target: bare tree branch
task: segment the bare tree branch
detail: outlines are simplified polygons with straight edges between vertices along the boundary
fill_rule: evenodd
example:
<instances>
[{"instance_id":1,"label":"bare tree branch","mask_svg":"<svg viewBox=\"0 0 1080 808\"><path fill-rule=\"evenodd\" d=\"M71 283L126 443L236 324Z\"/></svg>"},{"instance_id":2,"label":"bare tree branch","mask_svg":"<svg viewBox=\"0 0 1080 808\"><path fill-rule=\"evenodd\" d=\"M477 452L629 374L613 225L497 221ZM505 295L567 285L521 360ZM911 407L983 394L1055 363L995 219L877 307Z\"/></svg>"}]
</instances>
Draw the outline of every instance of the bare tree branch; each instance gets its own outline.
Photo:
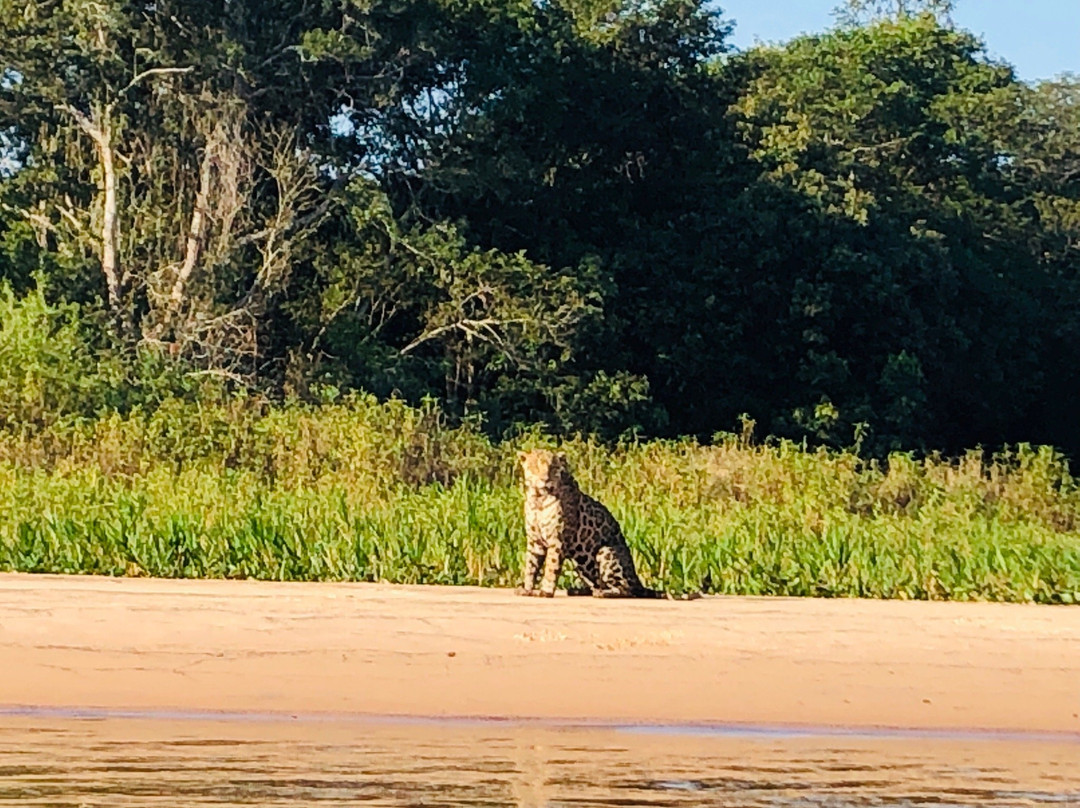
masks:
<instances>
[{"instance_id":1,"label":"bare tree branch","mask_svg":"<svg viewBox=\"0 0 1080 808\"><path fill-rule=\"evenodd\" d=\"M505 341L495 327L526 322L521 318L508 319L488 318L477 320L463 318L457 321L427 331L416 338L398 352L402 355L406 355L421 345L445 334L456 330L485 342L505 347Z\"/></svg>"},{"instance_id":2,"label":"bare tree branch","mask_svg":"<svg viewBox=\"0 0 1080 808\"><path fill-rule=\"evenodd\" d=\"M126 93L146 79L154 76L176 74L183 74L192 72L195 66L188 66L186 67L164 67L147 69L137 74L131 80L122 90L121 94Z\"/></svg>"},{"instance_id":3,"label":"bare tree branch","mask_svg":"<svg viewBox=\"0 0 1080 808\"><path fill-rule=\"evenodd\" d=\"M109 306L115 314L120 309L123 283L118 259L117 246L119 235L117 180L111 129L108 122L113 108L111 104L106 106L97 120L68 104L61 104L58 108L72 116L78 125L95 143L102 171L102 223L100 236L101 246L100 263L106 282Z\"/></svg>"},{"instance_id":4,"label":"bare tree branch","mask_svg":"<svg viewBox=\"0 0 1080 808\"><path fill-rule=\"evenodd\" d=\"M203 245L208 199L210 191L212 160L208 151L203 157L200 173L199 187L197 191L188 235L185 246L185 254L169 296L171 306L175 311L183 300L187 283L198 262Z\"/></svg>"}]
</instances>

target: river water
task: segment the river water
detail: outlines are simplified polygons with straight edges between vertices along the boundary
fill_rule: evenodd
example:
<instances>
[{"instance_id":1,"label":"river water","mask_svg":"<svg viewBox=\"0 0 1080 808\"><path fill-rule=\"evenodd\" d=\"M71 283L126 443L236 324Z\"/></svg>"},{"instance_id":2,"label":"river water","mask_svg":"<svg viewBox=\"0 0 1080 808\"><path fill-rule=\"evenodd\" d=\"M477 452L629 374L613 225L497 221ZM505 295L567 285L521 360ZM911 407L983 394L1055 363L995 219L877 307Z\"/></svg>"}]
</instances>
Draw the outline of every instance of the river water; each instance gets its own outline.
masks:
<instances>
[{"instance_id":1,"label":"river water","mask_svg":"<svg viewBox=\"0 0 1080 808\"><path fill-rule=\"evenodd\" d=\"M819 732L745 728L580 727L497 722L360 720L278 716L209 716L25 713L0 713L0 806L43 806L71 808L183 808L187 806L621 806L730 806L779 808L813 806L1080 806L1080 737Z\"/></svg>"}]
</instances>

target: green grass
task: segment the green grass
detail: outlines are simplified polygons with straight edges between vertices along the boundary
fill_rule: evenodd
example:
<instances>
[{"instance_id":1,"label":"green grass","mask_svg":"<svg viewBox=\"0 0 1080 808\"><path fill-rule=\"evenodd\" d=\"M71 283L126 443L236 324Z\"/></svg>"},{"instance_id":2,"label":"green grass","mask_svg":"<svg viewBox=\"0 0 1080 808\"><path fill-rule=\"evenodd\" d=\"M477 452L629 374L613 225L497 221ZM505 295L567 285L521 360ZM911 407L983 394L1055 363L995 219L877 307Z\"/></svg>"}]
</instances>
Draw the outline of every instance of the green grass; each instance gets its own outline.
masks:
<instances>
[{"instance_id":1,"label":"green grass","mask_svg":"<svg viewBox=\"0 0 1080 808\"><path fill-rule=\"evenodd\" d=\"M30 434L0 433L0 569L39 572L292 580L352 580L508 586L518 583L523 542L521 499L513 461L516 448L546 442L537 433L496 445L468 427L449 429L432 406L418 409L357 398L336 406L271 408L241 401L213 407L174 403L153 413L50 428ZM957 460L896 455L883 464L866 463L851 453L804 450L787 442L756 445L736 436L721 436L713 447L685 441L608 446L583 439L563 444L582 487L608 504L622 523L645 581L674 592L697 590L734 594L1064 602L1080 599L1080 492L1063 459L1050 450L1026 447L988 459L975 451Z\"/></svg>"}]
</instances>

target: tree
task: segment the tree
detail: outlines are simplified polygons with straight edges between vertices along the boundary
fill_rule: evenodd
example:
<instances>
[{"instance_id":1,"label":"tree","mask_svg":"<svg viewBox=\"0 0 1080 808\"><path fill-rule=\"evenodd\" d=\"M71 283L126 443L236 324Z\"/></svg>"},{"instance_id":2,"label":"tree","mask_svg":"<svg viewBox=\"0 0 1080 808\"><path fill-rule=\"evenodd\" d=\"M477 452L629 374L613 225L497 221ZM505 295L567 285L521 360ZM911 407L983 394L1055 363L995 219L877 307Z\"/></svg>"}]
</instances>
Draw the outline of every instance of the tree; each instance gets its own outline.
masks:
<instances>
[{"instance_id":1,"label":"tree","mask_svg":"<svg viewBox=\"0 0 1080 808\"><path fill-rule=\"evenodd\" d=\"M701 0L326 0L20 0L0 0L0 276L23 294L42 276L48 305L76 302L85 321L109 320L112 342L183 360L188 367L272 392L305 394L319 383L417 399L435 393L457 414L481 413L493 431L540 420L562 431L712 435L748 412L768 433L848 445L858 433L873 452L898 447L956 448L1031 437L1080 446L1066 406L1080 391L1071 353L1080 332L1080 118L1075 80L1027 86L948 21L949 2L850 2L846 26L729 57L726 22Z\"/></svg>"},{"instance_id":2,"label":"tree","mask_svg":"<svg viewBox=\"0 0 1080 808\"><path fill-rule=\"evenodd\" d=\"M789 234L808 227L792 289L793 330L779 337L787 345L803 343L802 357L793 364L803 414L825 399L836 406L844 432L856 421L871 421L890 445L909 445L920 439L935 447L1019 440L1040 399L1046 367L1039 358L1048 334L1041 310L1055 294L1041 257L1029 248L1031 234L1045 226L1033 214L1031 188L1017 182L1017 143L1008 133L1027 113L1018 103L1024 92L1009 68L987 61L977 40L921 15L799 39L782 49L752 53L755 74L737 108L740 128L762 170L761 182L803 199L807 213L787 225ZM922 404L887 414L902 394Z\"/></svg>"},{"instance_id":3,"label":"tree","mask_svg":"<svg viewBox=\"0 0 1080 808\"><path fill-rule=\"evenodd\" d=\"M123 138L124 120L135 112L133 99L158 79L192 70L191 66L158 65L152 55L148 60L140 42L117 32L125 26L125 13L120 4L77 2L54 9L55 3L3 3L0 7L0 23L4 32L0 45L0 56L7 78L4 88L9 116L29 114L42 123L51 122L69 138L72 127L89 141L93 156L82 160L82 166L95 175L97 188L89 207L80 211L73 203L56 202L44 209L38 205L22 212L39 230L56 232L61 226L92 246L105 284L108 304L116 315L125 306L129 280L119 255L121 232L117 141Z\"/></svg>"},{"instance_id":4,"label":"tree","mask_svg":"<svg viewBox=\"0 0 1080 808\"><path fill-rule=\"evenodd\" d=\"M728 28L713 10L690 0L653 3L464 4L448 21L443 49L452 79L439 97L425 136L399 140L423 143L423 149L386 183L396 209L415 208L425 219L461 221L464 237L481 248L526 255L557 273L596 272L604 289L604 317L588 330L567 373L583 396L630 394L638 402L646 389L666 398L680 369L669 359L690 331L700 334L700 326L681 313L698 291L688 279L698 268L688 248L708 226L700 213L740 181L730 175L733 142L725 116L733 82L710 61L723 51ZM634 406L639 416L625 425L657 430L667 418L662 408ZM566 402L576 396L559 384L541 398ZM559 411L585 413L586 407L569 403ZM531 415L549 417L540 406ZM680 415L687 408L672 400ZM683 429L697 418L678 422Z\"/></svg>"},{"instance_id":5,"label":"tree","mask_svg":"<svg viewBox=\"0 0 1080 808\"><path fill-rule=\"evenodd\" d=\"M308 96L309 106L298 108L294 102L306 85L299 50L305 30L294 18L309 5L211 2L29 2L0 1L0 62L9 78L0 89L0 125L26 157L2 188L7 215L28 223L43 254L60 255L83 290L98 288L123 340L157 343L210 369L252 378L260 363L258 334L264 313L285 290L301 244L315 231L333 203L333 182L312 143L312 119L324 134L337 95L325 88ZM100 287L85 276L91 269L99 274Z\"/></svg>"},{"instance_id":6,"label":"tree","mask_svg":"<svg viewBox=\"0 0 1080 808\"><path fill-rule=\"evenodd\" d=\"M867 24L884 19L900 19L918 16L922 14L929 14L942 21L949 20L956 4L954 0L847 0L835 9L834 14L841 23L854 26Z\"/></svg>"},{"instance_id":7,"label":"tree","mask_svg":"<svg viewBox=\"0 0 1080 808\"><path fill-rule=\"evenodd\" d=\"M303 349L305 358L319 371L385 396L395 392L418 398L437 389L451 413L483 412L498 431L545 412L557 427L580 429L586 421L579 405L582 394L606 408L606 416L591 415L593 430L627 425L617 417L642 400L629 385L621 390L603 390L597 375L583 379L568 371L588 332L598 326L607 290L595 269L587 266L558 271L529 260L523 252L509 254L468 245L457 227L447 222L425 223L396 218L386 196L373 181L356 179L346 189L347 213L340 221L333 249L315 258L314 296L299 299L291 310L304 332L313 335Z\"/></svg>"}]
</instances>

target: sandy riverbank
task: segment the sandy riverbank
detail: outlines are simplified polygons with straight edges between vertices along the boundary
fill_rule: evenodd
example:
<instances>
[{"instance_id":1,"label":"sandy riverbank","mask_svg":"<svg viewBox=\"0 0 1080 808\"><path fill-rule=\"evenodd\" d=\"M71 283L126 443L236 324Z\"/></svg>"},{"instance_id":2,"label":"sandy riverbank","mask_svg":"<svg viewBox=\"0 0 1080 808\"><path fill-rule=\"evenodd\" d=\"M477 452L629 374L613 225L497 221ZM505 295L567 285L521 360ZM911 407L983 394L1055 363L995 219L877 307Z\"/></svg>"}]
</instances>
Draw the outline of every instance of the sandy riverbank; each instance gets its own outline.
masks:
<instances>
[{"instance_id":1,"label":"sandy riverbank","mask_svg":"<svg viewBox=\"0 0 1080 808\"><path fill-rule=\"evenodd\" d=\"M354 584L312 584L0 575L0 705L157 710L383 713L409 715L524 717L656 722L720 722L1080 732L1080 608L989 604L712 598L692 602L598 601L586 598L527 599L499 590Z\"/></svg>"}]
</instances>

